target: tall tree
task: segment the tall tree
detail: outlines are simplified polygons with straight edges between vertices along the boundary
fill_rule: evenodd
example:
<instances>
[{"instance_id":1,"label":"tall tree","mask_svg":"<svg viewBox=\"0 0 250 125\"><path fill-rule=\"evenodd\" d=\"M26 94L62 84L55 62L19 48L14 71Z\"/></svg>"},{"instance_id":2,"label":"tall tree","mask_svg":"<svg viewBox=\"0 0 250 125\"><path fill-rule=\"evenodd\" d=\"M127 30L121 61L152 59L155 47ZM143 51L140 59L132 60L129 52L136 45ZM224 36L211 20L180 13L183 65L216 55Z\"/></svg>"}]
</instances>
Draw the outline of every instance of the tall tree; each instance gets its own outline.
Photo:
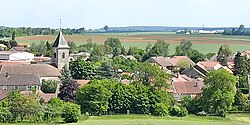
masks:
<instances>
[{"instance_id":1,"label":"tall tree","mask_svg":"<svg viewBox=\"0 0 250 125\"><path fill-rule=\"evenodd\" d=\"M112 48L114 50L112 52L114 56L120 55L121 54L122 46L121 42L120 42L119 38L109 38L105 41L104 45L106 45Z\"/></svg>"},{"instance_id":2,"label":"tall tree","mask_svg":"<svg viewBox=\"0 0 250 125\"><path fill-rule=\"evenodd\" d=\"M230 55L231 53L232 55L232 51L228 45L222 45L222 47L221 45L217 54L217 60L221 65L226 66L227 66L227 60Z\"/></svg>"},{"instance_id":3,"label":"tall tree","mask_svg":"<svg viewBox=\"0 0 250 125\"><path fill-rule=\"evenodd\" d=\"M66 79L62 81L61 80L61 85L59 91L60 89L59 95L58 93L58 98L66 102L74 102L75 100L75 91L79 86L79 84L75 81L72 79Z\"/></svg>"},{"instance_id":4,"label":"tall tree","mask_svg":"<svg viewBox=\"0 0 250 125\"><path fill-rule=\"evenodd\" d=\"M150 48L148 53L150 57L155 56L162 56L166 57L169 53L169 47L168 49L169 46L170 45L163 40L157 40L157 42L151 47L153 48Z\"/></svg>"},{"instance_id":5,"label":"tall tree","mask_svg":"<svg viewBox=\"0 0 250 125\"><path fill-rule=\"evenodd\" d=\"M104 27L105 32L106 31L110 30L109 29L109 28L106 24Z\"/></svg>"},{"instance_id":6,"label":"tall tree","mask_svg":"<svg viewBox=\"0 0 250 125\"><path fill-rule=\"evenodd\" d=\"M249 71L248 70L249 65L248 60L246 57L247 56L242 56L240 52L239 52L235 55L234 62L234 75L239 75L241 76L248 75Z\"/></svg>"},{"instance_id":7,"label":"tall tree","mask_svg":"<svg viewBox=\"0 0 250 125\"><path fill-rule=\"evenodd\" d=\"M224 70L213 70L215 71L210 71L204 81L205 87L203 90L201 97L202 102L202 106L203 108L206 112L222 116L224 116L226 112L227 111L231 109L232 103L234 103L234 97L236 93L235 88L236 81L236 77L229 73L228 71Z\"/></svg>"},{"instance_id":8,"label":"tall tree","mask_svg":"<svg viewBox=\"0 0 250 125\"><path fill-rule=\"evenodd\" d=\"M179 44L176 48L176 55L180 55L180 56L184 55L188 55L186 54L192 50L192 43L191 42L186 40L182 40L180 44L180 46Z\"/></svg>"},{"instance_id":9,"label":"tall tree","mask_svg":"<svg viewBox=\"0 0 250 125\"><path fill-rule=\"evenodd\" d=\"M17 32L13 31L12 36L12 40L15 41L16 33Z\"/></svg>"}]
</instances>

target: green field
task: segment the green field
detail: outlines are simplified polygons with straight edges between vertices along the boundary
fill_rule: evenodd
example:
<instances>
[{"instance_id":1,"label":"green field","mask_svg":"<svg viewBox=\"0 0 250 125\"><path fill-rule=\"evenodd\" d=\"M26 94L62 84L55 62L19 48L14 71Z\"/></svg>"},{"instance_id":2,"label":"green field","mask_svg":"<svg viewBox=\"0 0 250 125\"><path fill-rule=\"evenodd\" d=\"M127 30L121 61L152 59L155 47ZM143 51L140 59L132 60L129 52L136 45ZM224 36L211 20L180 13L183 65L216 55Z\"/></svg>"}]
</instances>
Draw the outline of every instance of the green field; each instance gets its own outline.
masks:
<instances>
[{"instance_id":1,"label":"green field","mask_svg":"<svg viewBox=\"0 0 250 125\"><path fill-rule=\"evenodd\" d=\"M232 114L224 118L209 116L205 117L189 115L189 116L178 118L180 117L158 117L143 115L123 115L103 116L93 116L91 117L87 120L82 120L77 123L72 123L72 125L249 125L250 123L250 114L236 114L232 115ZM11 125L24 125L28 124L29 125L33 125L30 123L15 123ZM46 125L61 124L63 123L44 123L40 125ZM7 125L2 123L1 125Z\"/></svg>"},{"instance_id":2,"label":"green field","mask_svg":"<svg viewBox=\"0 0 250 125\"><path fill-rule=\"evenodd\" d=\"M85 43L86 43L86 41L90 39L94 42L101 44L108 38L112 37L116 37L120 39L123 45L127 48L131 46L136 46L143 49L150 43L150 44L154 44L157 40L158 39L162 39L169 43L170 52L172 55L175 51L175 47L184 39L191 41L193 44L193 48L198 50L204 53L215 52L217 52L220 46L224 44L228 44L232 49L234 52L239 51L250 50L250 36L226 36L218 34L209 34L187 35L178 35L172 32L126 32L124 33L88 33L84 35L73 35L65 36L66 40L69 41L73 41L78 45ZM51 35L47 35L43 36L39 35L37 36L27 36L17 37L16 40L20 43L25 43L32 44L33 42L46 41L52 42L55 40L56 36Z\"/></svg>"}]
</instances>

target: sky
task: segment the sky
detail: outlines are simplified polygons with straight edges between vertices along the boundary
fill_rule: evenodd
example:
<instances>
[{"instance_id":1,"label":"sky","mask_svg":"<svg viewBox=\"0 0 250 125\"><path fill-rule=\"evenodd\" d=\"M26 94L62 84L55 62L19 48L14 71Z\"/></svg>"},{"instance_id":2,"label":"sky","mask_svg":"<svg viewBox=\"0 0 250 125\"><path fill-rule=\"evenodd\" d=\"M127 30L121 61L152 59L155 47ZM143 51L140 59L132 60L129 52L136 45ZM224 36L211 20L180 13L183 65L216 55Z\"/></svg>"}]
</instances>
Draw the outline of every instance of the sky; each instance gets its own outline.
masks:
<instances>
[{"instance_id":1,"label":"sky","mask_svg":"<svg viewBox=\"0 0 250 125\"><path fill-rule=\"evenodd\" d=\"M62 28L77 28L84 27L88 29L94 29L104 27L106 24L110 27L133 26L174 26L197 27L202 27L203 23L207 27L237 27L241 24L245 24L245 27L250 27L250 0L0 0L0 6L1 10L0 19L0 26L21 27L23 26L28 27L44 27L59 28L60 24L58 20L62 19Z\"/></svg>"}]
</instances>

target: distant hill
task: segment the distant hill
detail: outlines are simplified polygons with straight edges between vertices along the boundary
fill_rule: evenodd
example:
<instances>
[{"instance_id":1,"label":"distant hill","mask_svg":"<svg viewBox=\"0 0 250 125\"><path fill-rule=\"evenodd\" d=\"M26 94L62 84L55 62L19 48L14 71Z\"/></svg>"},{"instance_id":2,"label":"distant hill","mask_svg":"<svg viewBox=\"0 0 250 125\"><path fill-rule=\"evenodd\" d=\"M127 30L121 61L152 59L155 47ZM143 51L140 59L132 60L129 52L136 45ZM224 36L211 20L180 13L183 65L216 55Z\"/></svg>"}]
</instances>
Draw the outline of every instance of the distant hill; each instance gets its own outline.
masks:
<instances>
[{"instance_id":1,"label":"distant hill","mask_svg":"<svg viewBox=\"0 0 250 125\"><path fill-rule=\"evenodd\" d=\"M160 33L160 31L171 32L175 32L179 30L202 30L203 28L204 27L173 27L157 26L130 26L126 27L109 27L109 32L135 32L139 31L144 32L155 32L159 31ZM237 30L237 27L212 27L208 28L204 28L205 31L206 30L222 30L236 28ZM101 29L96 29L96 31L104 31L104 28L99 28ZM245 28L246 30L250 30L250 28Z\"/></svg>"}]
</instances>

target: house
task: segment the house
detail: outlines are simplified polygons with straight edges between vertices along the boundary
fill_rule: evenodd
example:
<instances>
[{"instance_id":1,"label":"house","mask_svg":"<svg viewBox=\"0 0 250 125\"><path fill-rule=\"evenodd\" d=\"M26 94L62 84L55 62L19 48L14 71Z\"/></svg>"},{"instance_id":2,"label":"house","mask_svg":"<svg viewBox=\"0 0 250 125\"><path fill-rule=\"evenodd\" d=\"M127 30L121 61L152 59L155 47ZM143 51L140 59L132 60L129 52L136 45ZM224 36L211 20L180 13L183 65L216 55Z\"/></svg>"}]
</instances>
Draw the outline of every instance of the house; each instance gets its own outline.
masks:
<instances>
[{"instance_id":1,"label":"house","mask_svg":"<svg viewBox=\"0 0 250 125\"><path fill-rule=\"evenodd\" d=\"M209 71L214 70L224 69L228 71L229 73L233 74L232 70L226 66L222 66L219 62L215 61L201 61L203 62L198 62L197 65L202 66L207 70Z\"/></svg>"},{"instance_id":2,"label":"house","mask_svg":"<svg viewBox=\"0 0 250 125\"><path fill-rule=\"evenodd\" d=\"M83 58L81 59L86 60L89 58L90 54L91 53L85 52L79 52L81 53L74 54L70 54L70 60L73 61L79 58Z\"/></svg>"},{"instance_id":3,"label":"house","mask_svg":"<svg viewBox=\"0 0 250 125\"><path fill-rule=\"evenodd\" d=\"M171 58L165 57L152 57L147 60L146 61L146 62L155 64L159 65L162 69L166 69L171 70L178 66L181 61L185 61L188 65L192 66L196 64L189 58L185 56L175 56Z\"/></svg>"},{"instance_id":4,"label":"house","mask_svg":"<svg viewBox=\"0 0 250 125\"><path fill-rule=\"evenodd\" d=\"M41 86L41 82L40 82L38 74L10 74L6 73L4 74L0 74L0 100L4 99L7 95L10 92L14 90L25 91L31 91L31 89L39 90Z\"/></svg>"},{"instance_id":5,"label":"house","mask_svg":"<svg viewBox=\"0 0 250 125\"><path fill-rule=\"evenodd\" d=\"M201 86L198 82L194 81L190 81L184 82L186 81L179 81L181 82L176 82L172 83L173 89L174 98L178 101L181 101L182 97L186 96L190 96L191 98L195 98L199 93L200 95L202 88L202 84Z\"/></svg>"},{"instance_id":6,"label":"house","mask_svg":"<svg viewBox=\"0 0 250 125\"><path fill-rule=\"evenodd\" d=\"M233 63L234 61L234 59L236 54L234 54L230 55L227 59L227 63L230 64L228 63ZM208 60L212 61L217 61L217 58L218 54L217 53Z\"/></svg>"},{"instance_id":7,"label":"house","mask_svg":"<svg viewBox=\"0 0 250 125\"><path fill-rule=\"evenodd\" d=\"M20 62L29 62L33 61L34 57L34 54L26 52L10 51L0 51L0 61L17 62L15 61Z\"/></svg>"},{"instance_id":8,"label":"house","mask_svg":"<svg viewBox=\"0 0 250 125\"><path fill-rule=\"evenodd\" d=\"M182 62L180 61L185 61L188 65L192 66L196 65L195 64L191 59L186 56L175 56L169 59L167 59L172 65L176 67L177 65L178 67L178 63Z\"/></svg>"},{"instance_id":9,"label":"house","mask_svg":"<svg viewBox=\"0 0 250 125\"><path fill-rule=\"evenodd\" d=\"M48 64L2 64L0 68L0 74L6 74L6 73L15 75L30 74L38 75L41 83L42 80L56 80L58 81L61 75L60 71L56 68ZM0 80L1 82L1 78Z\"/></svg>"},{"instance_id":10,"label":"house","mask_svg":"<svg viewBox=\"0 0 250 125\"><path fill-rule=\"evenodd\" d=\"M173 67L173 65L164 57L151 57L147 60L145 61L152 64L156 64L159 65L162 69L165 68L169 69L170 71Z\"/></svg>"},{"instance_id":11,"label":"house","mask_svg":"<svg viewBox=\"0 0 250 125\"><path fill-rule=\"evenodd\" d=\"M187 76L193 78L197 78L195 77L201 78L205 77L205 76L208 72L205 68L199 65L195 65L193 66L192 66L182 71L181 74L185 74Z\"/></svg>"}]
</instances>

